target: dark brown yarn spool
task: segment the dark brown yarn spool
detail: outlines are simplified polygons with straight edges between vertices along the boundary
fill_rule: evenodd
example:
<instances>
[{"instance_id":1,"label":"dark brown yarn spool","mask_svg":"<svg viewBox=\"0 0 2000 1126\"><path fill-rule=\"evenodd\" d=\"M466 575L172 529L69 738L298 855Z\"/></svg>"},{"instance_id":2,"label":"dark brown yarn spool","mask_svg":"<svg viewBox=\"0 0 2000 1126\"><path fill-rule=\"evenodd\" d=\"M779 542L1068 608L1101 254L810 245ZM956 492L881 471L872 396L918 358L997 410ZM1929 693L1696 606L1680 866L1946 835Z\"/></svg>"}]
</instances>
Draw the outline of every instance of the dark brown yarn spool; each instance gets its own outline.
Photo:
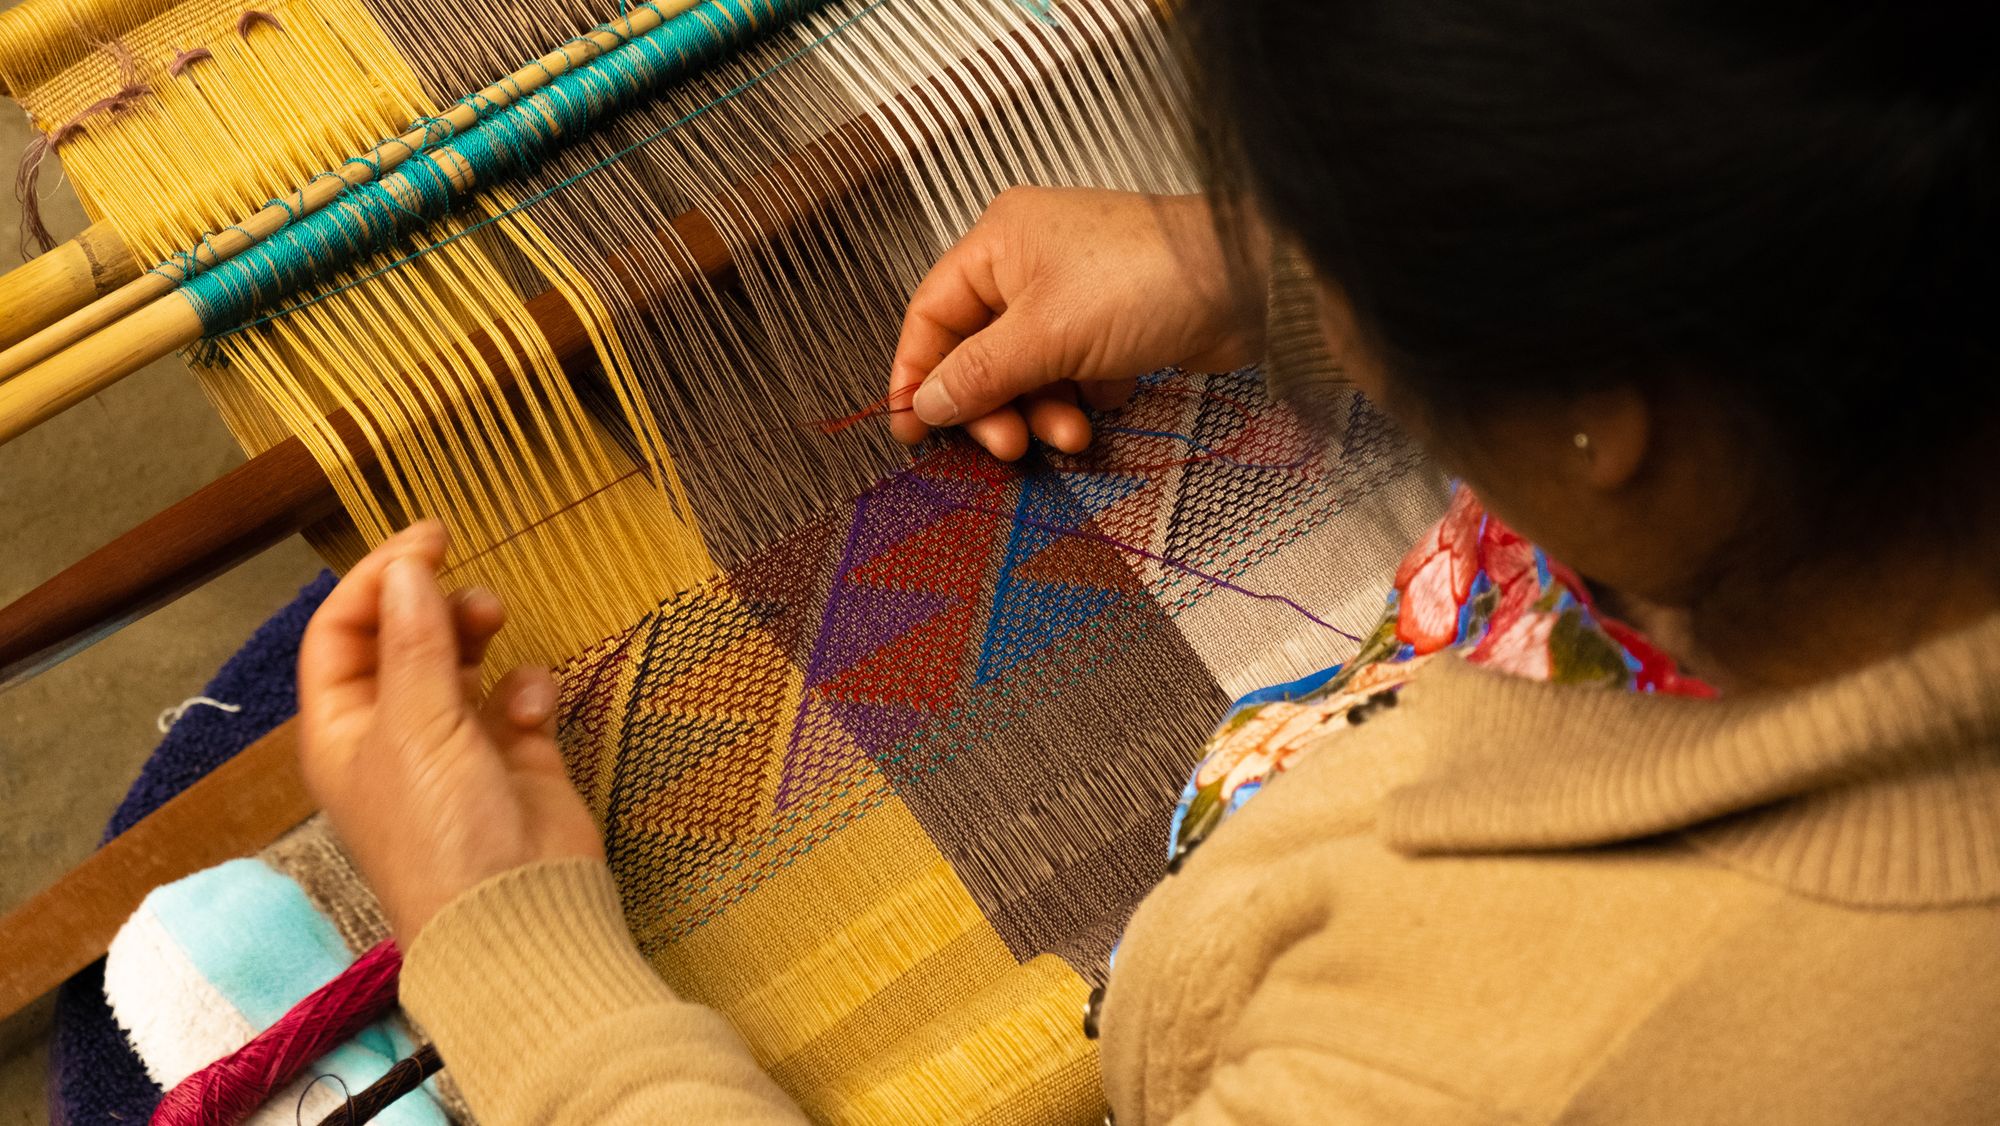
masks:
<instances>
[{"instance_id":1,"label":"dark brown yarn spool","mask_svg":"<svg viewBox=\"0 0 2000 1126\"><path fill-rule=\"evenodd\" d=\"M434 1046L427 1044L418 1049L413 1055L397 1062L379 1079L350 1098L320 1121L318 1126L358 1126L371 1120L389 1105L420 1087L428 1078L442 1068L442 1062Z\"/></svg>"}]
</instances>

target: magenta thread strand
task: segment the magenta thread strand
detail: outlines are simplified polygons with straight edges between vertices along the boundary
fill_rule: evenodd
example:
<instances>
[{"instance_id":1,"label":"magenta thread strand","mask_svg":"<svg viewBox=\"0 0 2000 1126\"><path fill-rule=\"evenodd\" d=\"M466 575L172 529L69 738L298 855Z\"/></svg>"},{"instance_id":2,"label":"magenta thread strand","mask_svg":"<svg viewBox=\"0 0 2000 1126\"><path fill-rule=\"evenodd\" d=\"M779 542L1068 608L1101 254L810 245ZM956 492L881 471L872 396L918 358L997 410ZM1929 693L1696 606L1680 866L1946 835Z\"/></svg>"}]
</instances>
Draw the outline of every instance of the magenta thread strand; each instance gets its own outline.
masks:
<instances>
[{"instance_id":1,"label":"magenta thread strand","mask_svg":"<svg viewBox=\"0 0 2000 1126\"><path fill-rule=\"evenodd\" d=\"M235 1126L296 1078L312 1063L391 1011L396 1002L402 957L392 939L371 948L339 975L299 1002L273 1025L228 1056L191 1075L165 1094L151 1119L152 1126Z\"/></svg>"}]
</instances>

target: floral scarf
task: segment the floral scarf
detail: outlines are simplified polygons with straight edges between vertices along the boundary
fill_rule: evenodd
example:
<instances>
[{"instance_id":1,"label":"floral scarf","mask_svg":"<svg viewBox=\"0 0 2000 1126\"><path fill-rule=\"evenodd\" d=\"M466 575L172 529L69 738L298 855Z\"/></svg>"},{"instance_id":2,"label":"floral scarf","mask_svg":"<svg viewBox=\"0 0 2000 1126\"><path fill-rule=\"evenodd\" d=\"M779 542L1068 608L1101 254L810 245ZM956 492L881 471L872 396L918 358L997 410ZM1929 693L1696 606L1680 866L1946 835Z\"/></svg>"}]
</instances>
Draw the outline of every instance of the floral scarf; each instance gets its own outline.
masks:
<instances>
[{"instance_id":1,"label":"floral scarf","mask_svg":"<svg viewBox=\"0 0 2000 1126\"><path fill-rule=\"evenodd\" d=\"M1470 489L1460 486L1442 520L1407 554L1396 573L1384 614L1353 660L1296 681L1261 690L1238 700L1219 726L1175 810L1168 846L1171 868L1263 787L1337 732L1360 722L1375 708L1394 706L1395 693L1439 653L1458 652L1470 663L1541 681L1696 697L1714 696L1709 685L1679 673L1673 661L1633 629L1598 611L1583 580L1488 514Z\"/></svg>"}]
</instances>

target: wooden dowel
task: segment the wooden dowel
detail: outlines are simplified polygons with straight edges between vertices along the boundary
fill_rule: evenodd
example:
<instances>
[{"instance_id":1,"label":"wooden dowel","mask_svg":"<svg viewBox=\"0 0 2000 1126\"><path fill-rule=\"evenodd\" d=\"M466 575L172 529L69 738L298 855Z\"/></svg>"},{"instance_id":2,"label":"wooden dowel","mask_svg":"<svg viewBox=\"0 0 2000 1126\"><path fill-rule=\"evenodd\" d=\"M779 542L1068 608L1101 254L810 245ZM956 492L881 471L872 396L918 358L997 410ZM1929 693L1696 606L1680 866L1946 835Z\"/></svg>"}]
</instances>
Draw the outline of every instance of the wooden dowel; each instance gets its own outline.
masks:
<instances>
[{"instance_id":1,"label":"wooden dowel","mask_svg":"<svg viewBox=\"0 0 2000 1126\"><path fill-rule=\"evenodd\" d=\"M8 366L5 359L21 341L34 338L75 310L141 277L139 264L115 228L104 221L91 225L77 236L0 277L0 350L0 381L17 368Z\"/></svg>"},{"instance_id":2,"label":"wooden dowel","mask_svg":"<svg viewBox=\"0 0 2000 1126\"><path fill-rule=\"evenodd\" d=\"M12 1015L103 955L113 937L152 889L227 860L259 851L315 812L298 771L295 723L288 723L272 731L118 837L0 921L0 1020Z\"/></svg>"},{"instance_id":3,"label":"wooden dowel","mask_svg":"<svg viewBox=\"0 0 2000 1126\"><path fill-rule=\"evenodd\" d=\"M392 171L431 142L476 126L483 112L495 111L535 92L555 78L634 37L654 31L669 19L694 7L702 0L655 0L551 53L443 111L433 122L383 142L333 171L234 225L201 239L191 253L203 270L235 256L266 239L296 217L317 211L342 193ZM114 244L98 251L125 264L123 276L108 285L88 290L73 285L52 296L18 327L10 313L0 314L0 381L4 381L169 294L187 273L177 261L162 262L154 272L140 273L135 256L109 226L100 224ZM6 286L14 274L0 279L0 310L8 310ZM13 273L20 274L50 255L44 255Z\"/></svg>"}]
</instances>

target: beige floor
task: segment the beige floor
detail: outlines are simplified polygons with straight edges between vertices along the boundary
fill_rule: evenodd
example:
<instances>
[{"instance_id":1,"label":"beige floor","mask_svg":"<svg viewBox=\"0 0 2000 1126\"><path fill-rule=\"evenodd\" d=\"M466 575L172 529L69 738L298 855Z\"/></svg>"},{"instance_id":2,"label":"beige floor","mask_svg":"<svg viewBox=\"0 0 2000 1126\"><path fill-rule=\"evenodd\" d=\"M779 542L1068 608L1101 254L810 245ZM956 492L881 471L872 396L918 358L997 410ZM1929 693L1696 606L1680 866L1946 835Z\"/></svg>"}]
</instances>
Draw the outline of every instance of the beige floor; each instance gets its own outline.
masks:
<instances>
[{"instance_id":1,"label":"beige floor","mask_svg":"<svg viewBox=\"0 0 2000 1126\"><path fill-rule=\"evenodd\" d=\"M154 724L159 711L192 695L253 628L315 574L320 563L296 538L25 684L0 693L0 911L8 910L89 853L108 815L158 737ZM0 450L0 602L10 601L98 546L241 461L241 456L179 361L169 359L140 373ZM0 1126L46 1121L43 1088L47 1003L0 1026ZM84 217L69 190L45 174L44 193L52 231L63 238L82 228ZM32 134L23 114L10 102L0 102L0 156L11 164ZM18 207L11 193L0 194L0 271L14 265Z\"/></svg>"}]
</instances>

